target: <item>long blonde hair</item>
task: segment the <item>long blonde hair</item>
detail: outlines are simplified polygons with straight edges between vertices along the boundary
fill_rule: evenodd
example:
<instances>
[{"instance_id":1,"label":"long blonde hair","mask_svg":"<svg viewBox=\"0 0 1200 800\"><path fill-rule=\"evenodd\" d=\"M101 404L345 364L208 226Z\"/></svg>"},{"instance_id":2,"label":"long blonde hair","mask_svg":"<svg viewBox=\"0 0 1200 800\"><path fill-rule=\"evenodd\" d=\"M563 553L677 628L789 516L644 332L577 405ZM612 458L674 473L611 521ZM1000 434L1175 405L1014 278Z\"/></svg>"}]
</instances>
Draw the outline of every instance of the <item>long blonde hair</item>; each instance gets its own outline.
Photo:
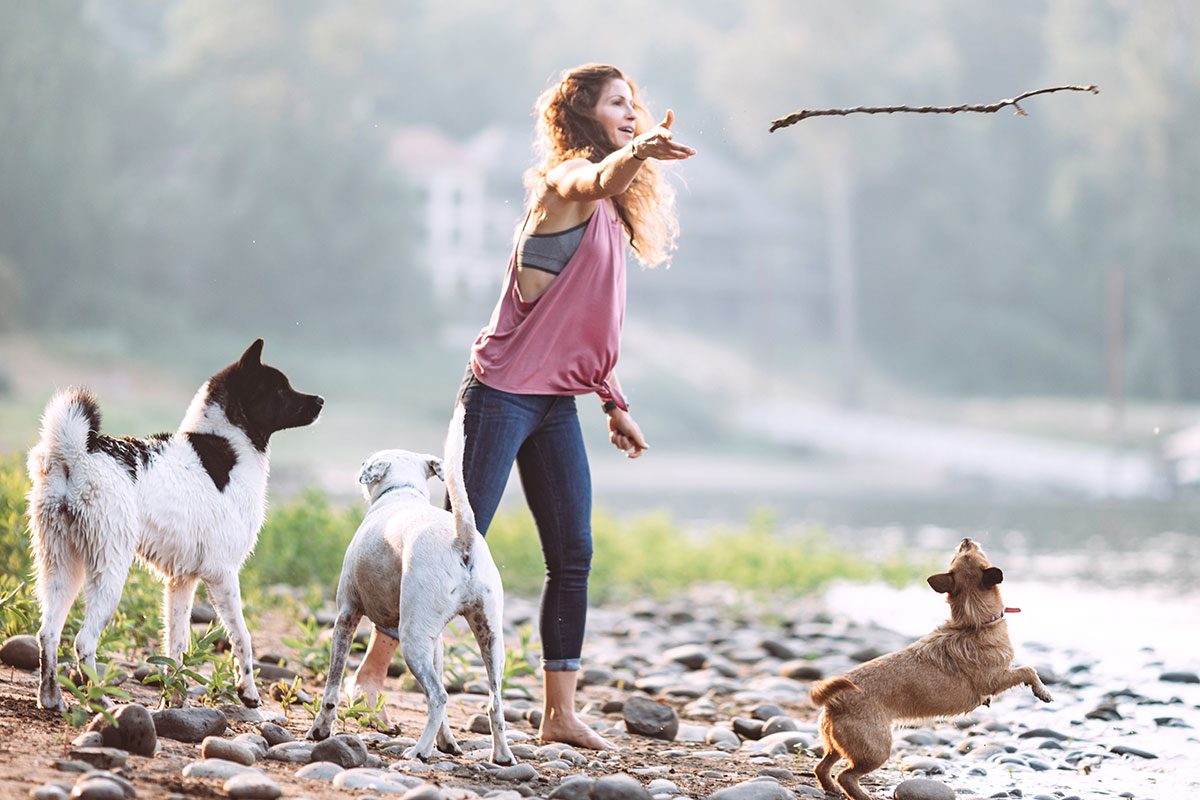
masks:
<instances>
[{"instance_id":1,"label":"long blonde hair","mask_svg":"<svg viewBox=\"0 0 1200 800\"><path fill-rule=\"evenodd\" d=\"M623 79L630 87L636 117L635 136L653 127L653 119L639 101L636 85L616 67L603 64L587 64L562 72L559 82L543 92L536 102L536 145L541 162L526 173L527 207L532 209L544 187L547 173L560 163L575 158L585 158L594 163L600 161L616 149L594 116L603 89L613 79ZM666 262L675 248L679 230L675 207L675 191L665 179L657 163L648 159L625 192L612 198L626 235L640 262L650 268Z\"/></svg>"}]
</instances>

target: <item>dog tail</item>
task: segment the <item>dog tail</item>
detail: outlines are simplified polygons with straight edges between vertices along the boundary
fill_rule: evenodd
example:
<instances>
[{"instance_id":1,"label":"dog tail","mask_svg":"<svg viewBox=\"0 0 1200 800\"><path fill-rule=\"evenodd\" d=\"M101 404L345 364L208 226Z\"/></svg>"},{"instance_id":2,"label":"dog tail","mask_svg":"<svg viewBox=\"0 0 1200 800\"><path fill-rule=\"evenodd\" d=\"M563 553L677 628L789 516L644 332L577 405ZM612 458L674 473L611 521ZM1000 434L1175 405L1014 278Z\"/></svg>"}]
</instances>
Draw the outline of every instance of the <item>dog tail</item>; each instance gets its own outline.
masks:
<instances>
[{"instance_id":1,"label":"dog tail","mask_svg":"<svg viewBox=\"0 0 1200 800\"><path fill-rule=\"evenodd\" d=\"M465 447L465 406L461 403L457 403L448 431L443 459L447 491L455 523L456 533L454 547L462 558L464 564L468 562L477 531L475 517L465 490L463 474L463 463Z\"/></svg>"},{"instance_id":2,"label":"dog tail","mask_svg":"<svg viewBox=\"0 0 1200 800\"><path fill-rule=\"evenodd\" d=\"M73 468L82 463L87 455L96 449L101 423L99 407L94 397L85 389L73 387L56 393L43 411L40 441L28 454L28 471L34 485L30 496L60 497L71 491Z\"/></svg>"},{"instance_id":3,"label":"dog tail","mask_svg":"<svg viewBox=\"0 0 1200 800\"><path fill-rule=\"evenodd\" d=\"M69 463L77 461L96 448L101 425L101 414L95 397L85 389L73 387L56 394L47 404L42 417L40 448L50 457L56 457Z\"/></svg>"},{"instance_id":4,"label":"dog tail","mask_svg":"<svg viewBox=\"0 0 1200 800\"><path fill-rule=\"evenodd\" d=\"M817 682L810 688L810 698L815 706L824 706L835 696L845 691L852 690L857 691L861 689L845 676L839 676Z\"/></svg>"}]
</instances>

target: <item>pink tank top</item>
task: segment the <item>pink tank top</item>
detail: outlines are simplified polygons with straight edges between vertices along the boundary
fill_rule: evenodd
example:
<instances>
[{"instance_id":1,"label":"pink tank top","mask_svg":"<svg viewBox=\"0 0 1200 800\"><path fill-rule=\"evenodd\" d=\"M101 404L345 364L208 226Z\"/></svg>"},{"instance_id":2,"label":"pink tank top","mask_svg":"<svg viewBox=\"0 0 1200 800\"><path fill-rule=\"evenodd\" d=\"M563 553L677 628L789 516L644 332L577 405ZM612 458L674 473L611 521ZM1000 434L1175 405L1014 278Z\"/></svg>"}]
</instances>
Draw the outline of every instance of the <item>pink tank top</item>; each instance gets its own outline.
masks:
<instances>
[{"instance_id":1,"label":"pink tank top","mask_svg":"<svg viewBox=\"0 0 1200 800\"><path fill-rule=\"evenodd\" d=\"M624 239L621 224L610 209L608 200L598 202L580 245L556 279L537 300L529 304L519 297L515 251L509 262L501 295L488 324L474 341L470 363L476 378L489 387L517 394L578 395L595 392L604 400L612 399L621 409L629 408L612 375L618 358L625 305L625 262Z\"/></svg>"}]
</instances>

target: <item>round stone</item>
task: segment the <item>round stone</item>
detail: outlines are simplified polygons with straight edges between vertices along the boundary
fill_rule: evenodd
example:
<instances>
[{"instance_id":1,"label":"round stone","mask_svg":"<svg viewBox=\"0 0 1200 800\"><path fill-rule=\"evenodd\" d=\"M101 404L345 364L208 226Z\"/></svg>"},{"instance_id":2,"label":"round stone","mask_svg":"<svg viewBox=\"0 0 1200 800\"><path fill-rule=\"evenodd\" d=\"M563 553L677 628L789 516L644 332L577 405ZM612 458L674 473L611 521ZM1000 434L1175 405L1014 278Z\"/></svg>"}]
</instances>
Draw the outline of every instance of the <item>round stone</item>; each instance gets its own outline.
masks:
<instances>
[{"instance_id":1,"label":"round stone","mask_svg":"<svg viewBox=\"0 0 1200 800\"><path fill-rule=\"evenodd\" d=\"M209 736L219 736L229 727L225 716L217 709L199 707L168 709L153 712L152 717L157 736L190 743L199 743Z\"/></svg>"},{"instance_id":2,"label":"round stone","mask_svg":"<svg viewBox=\"0 0 1200 800\"><path fill-rule=\"evenodd\" d=\"M623 774L615 774L598 779L590 792L590 800L652 800L650 793L633 777Z\"/></svg>"},{"instance_id":3,"label":"round stone","mask_svg":"<svg viewBox=\"0 0 1200 800\"><path fill-rule=\"evenodd\" d=\"M626 700L623 710L623 717L627 730L631 733L669 741L673 741L679 729L679 717L671 706L639 695L632 695Z\"/></svg>"},{"instance_id":4,"label":"round stone","mask_svg":"<svg viewBox=\"0 0 1200 800\"><path fill-rule=\"evenodd\" d=\"M225 794L232 798L237 798L241 800L274 800L282 795L282 790L276 782L268 776L260 772L252 771L239 774L227 779L223 787Z\"/></svg>"},{"instance_id":5,"label":"round stone","mask_svg":"<svg viewBox=\"0 0 1200 800\"><path fill-rule=\"evenodd\" d=\"M184 767L182 773L184 777L197 778L211 778L225 780L236 775L251 771L259 772L254 768L233 762L220 759L205 759L192 762Z\"/></svg>"},{"instance_id":6,"label":"round stone","mask_svg":"<svg viewBox=\"0 0 1200 800\"><path fill-rule=\"evenodd\" d=\"M76 784L69 797L81 800L125 800L125 788L117 782L104 777L86 776Z\"/></svg>"},{"instance_id":7,"label":"round stone","mask_svg":"<svg viewBox=\"0 0 1200 800\"><path fill-rule=\"evenodd\" d=\"M769 778L757 778L727 787L716 792L710 796L711 800L794 800L795 795L776 780Z\"/></svg>"},{"instance_id":8,"label":"round stone","mask_svg":"<svg viewBox=\"0 0 1200 800\"><path fill-rule=\"evenodd\" d=\"M40 654L37 638L31 635L14 635L5 640L0 649L0 661L9 666L28 671L38 670L40 666Z\"/></svg>"},{"instance_id":9,"label":"round stone","mask_svg":"<svg viewBox=\"0 0 1200 800\"><path fill-rule=\"evenodd\" d=\"M201 744L200 754L203 759L221 759L248 766L253 765L257 759L254 750L245 745L218 737L209 736L205 738Z\"/></svg>"},{"instance_id":10,"label":"round stone","mask_svg":"<svg viewBox=\"0 0 1200 800\"><path fill-rule=\"evenodd\" d=\"M279 744L295 741L294 736L286 729L276 724L267 722L260 725L259 729L269 748Z\"/></svg>"},{"instance_id":11,"label":"round stone","mask_svg":"<svg viewBox=\"0 0 1200 800\"><path fill-rule=\"evenodd\" d=\"M939 782L926 779L912 779L904 781L897 786L893 795L894 800L955 800L956 795L953 789Z\"/></svg>"},{"instance_id":12,"label":"round stone","mask_svg":"<svg viewBox=\"0 0 1200 800\"><path fill-rule=\"evenodd\" d=\"M328 782L332 782L337 775L344 771L343 768L334 763L325 761L311 763L301 768L295 773L297 777L305 779L316 780Z\"/></svg>"}]
</instances>

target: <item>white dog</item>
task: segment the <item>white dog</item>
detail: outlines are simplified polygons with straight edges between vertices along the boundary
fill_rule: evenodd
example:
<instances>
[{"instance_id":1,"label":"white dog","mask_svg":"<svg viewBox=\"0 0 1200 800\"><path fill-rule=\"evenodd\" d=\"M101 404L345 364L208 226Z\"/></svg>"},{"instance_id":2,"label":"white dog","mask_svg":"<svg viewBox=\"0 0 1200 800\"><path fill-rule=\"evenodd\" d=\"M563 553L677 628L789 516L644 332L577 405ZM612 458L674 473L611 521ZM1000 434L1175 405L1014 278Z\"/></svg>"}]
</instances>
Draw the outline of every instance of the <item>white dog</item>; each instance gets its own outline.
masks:
<instances>
[{"instance_id":1,"label":"white dog","mask_svg":"<svg viewBox=\"0 0 1200 800\"><path fill-rule=\"evenodd\" d=\"M364 615L380 627L398 629L403 659L428 700L428 720L419 741L405 752L405 758L429 758L435 743L442 752L461 753L447 722L447 693L442 683L443 631L451 619L462 614L475 636L488 676L490 693L488 707L492 737L492 762L507 765L515 762L506 739L500 689L505 657L502 625L503 595L500 577L487 546L477 527L462 484L463 406L456 407L445 446L446 482L453 514L430 505L427 481L433 474L443 478L442 464L436 457L399 450L378 451L363 463L359 478L370 507L347 550L337 591L338 615L334 629L328 680L320 708L307 737L322 740L330 735L345 663L355 629Z\"/></svg>"},{"instance_id":2,"label":"white dog","mask_svg":"<svg viewBox=\"0 0 1200 800\"><path fill-rule=\"evenodd\" d=\"M238 691L244 705L255 707L260 701L253 677L253 651L241 608L239 570L254 547L265 513L270 435L279 430L308 425L318 418L324 399L295 391L283 373L261 363L263 340L258 339L233 363L208 380L197 392L177 432L139 439L101 435L99 406L84 389L61 391L49 403L43 415L41 441L29 452L29 512L41 610L39 707L54 709L65 707L56 678L60 633L75 597L86 580L86 613L74 645L78 661L94 668L98 637L116 609L135 554L164 580L165 651L177 661L188 644L193 593L202 580L230 636L240 671Z\"/></svg>"}]
</instances>

